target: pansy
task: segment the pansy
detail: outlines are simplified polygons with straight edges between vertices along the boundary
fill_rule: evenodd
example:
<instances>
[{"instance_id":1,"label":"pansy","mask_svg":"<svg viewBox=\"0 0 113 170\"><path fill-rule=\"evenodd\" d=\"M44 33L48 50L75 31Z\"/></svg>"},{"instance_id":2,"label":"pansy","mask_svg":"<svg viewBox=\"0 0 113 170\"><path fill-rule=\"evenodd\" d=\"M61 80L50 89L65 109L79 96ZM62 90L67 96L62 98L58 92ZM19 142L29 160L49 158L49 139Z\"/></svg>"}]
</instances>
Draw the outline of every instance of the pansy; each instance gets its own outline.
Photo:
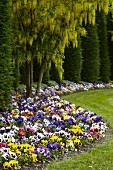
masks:
<instances>
[{"instance_id":1,"label":"pansy","mask_svg":"<svg viewBox=\"0 0 113 170\"><path fill-rule=\"evenodd\" d=\"M5 133L2 135L2 139L4 143L8 142L9 134L10 133Z\"/></svg>"},{"instance_id":2,"label":"pansy","mask_svg":"<svg viewBox=\"0 0 113 170\"><path fill-rule=\"evenodd\" d=\"M23 117L19 116L18 118L15 118L15 121L20 124L23 123L24 120Z\"/></svg>"},{"instance_id":3,"label":"pansy","mask_svg":"<svg viewBox=\"0 0 113 170\"><path fill-rule=\"evenodd\" d=\"M86 130L86 132L89 128L90 127L89 124L84 124L84 130Z\"/></svg>"},{"instance_id":4,"label":"pansy","mask_svg":"<svg viewBox=\"0 0 113 170\"><path fill-rule=\"evenodd\" d=\"M41 133L37 133L37 141L39 141L44 138L44 135Z\"/></svg>"},{"instance_id":5,"label":"pansy","mask_svg":"<svg viewBox=\"0 0 113 170\"><path fill-rule=\"evenodd\" d=\"M11 151L9 151L9 156L10 158L15 160L16 159L17 159L16 153L15 153Z\"/></svg>"},{"instance_id":6,"label":"pansy","mask_svg":"<svg viewBox=\"0 0 113 170\"><path fill-rule=\"evenodd\" d=\"M3 169L7 169L6 170L10 168L10 166L9 162L4 162L3 167L5 168Z\"/></svg>"},{"instance_id":7,"label":"pansy","mask_svg":"<svg viewBox=\"0 0 113 170\"><path fill-rule=\"evenodd\" d=\"M47 129L43 129L43 133L46 138L50 137L54 134L51 132Z\"/></svg>"},{"instance_id":8,"label":"pansy","mask_svg":"<svg viewBox=\"0 0 113 170\"><path fill-rule=\"evenodd\" d=\"M47 148L51 150L61 149L61 144L49 142L47 145Z\"/></svg>"},{"instance_id":9,"label":"pansy","mask_svg":"<svg viewBox=\"0 0 113 170\"><path fill-rule=\"evenodd\" d=\"M38 146L36 150L38 154L41 154L45 152L45 150L42 146Z\"/></svg>"},{"instance_id":10,"label":"pansy","mask_svg":"<svg viewBox=\"0 0 113 170\"><path fill-rule=\"evenodd\" d=\"M105 84L95 84L91 83L83 84L76 84L78 83L69 84L67 83L66 85L60 84L55 87L54 86L50 87L46 87L41 89L38 96L30 97L25 100L26 89L17 89L19 90L17 94L12 95L12 107L13 105L12 111L2 112L0 119L1 125L0 132L0 150L2 155L4 166L6 168L9 166L16 170L17 164L13 162L11 164L9 159L17 159L20 161L21 156L24 158L23 162L29 163L29 161L33 162L42 161L48 157L60 154L62 153L62 149L66 151L71 150L75 150L75 148L80 147L84 144L90 143L97 139L101 136L104 138L107 127L101 116L99 116L95 113L86 110L79 106L78 107L71 103L65 100L61 100L59 95L79 91L87 90L95 88L99 88L110 87ZM33 87L33 92L35 95L35 90ZM4 162L7 161L6 164Z\"/></svg>"},{"instance_id":11,"label":"pansy","mask_svg":"<svg viewBox=\"0 0 113 170\"><path fill-rule=\"evenodd\" d=\"M41 140L41 144L45 146L46 144L47 146L48 141L49 140Z\"/></svg>"},{"instance_id":12,"label":"pansy","mask_svg":"<svg viewBox=\"0 0 113 170\"><path fill-rule=\"evenodd\" d=\"M0 143L4 142L3 141L3 136L4 135L0 134Z\"/></svg>"},{"instance_id":13,"label":"pansy","mask_svg":"<svg viewBox=\"0 0 113 170\"><path fill-rule=\"evenodd\" d=\"M6 132L5 126L4 128L3 126L0 130L0 134L1 132L2 134Z\"/></svg>"},{"instance_id":14,"label":"pansy","mask_svg":"<svg viewBox=\"0 0 113 170\"><path fill-rule=\"evenodd\" d=\"M7 127L5 128L6 132L10 132L11 128L9 127Z\"/></svg>"},{"instance_id":15,"label":"pansy","mask_svg":"<svg viewBox=\"0 0 113 170\"><path fill-rule=\"evenodd\" d=\"M37 154L32 154L32 158L34 163L38 161L37 156Z\"/></svg>"},{"instance_id":16,"label":"pansy","mask_svg":"<svg viewBox=\"0 0 113 170\"><path fill-rule=\"evenodd\" d=\"M44 156L47 156L45 157L49 158L51 154L48 148L43 148L45 149Z\"/></svg>"},{"instance_id":17,"label":"pansy","mask_svg":"<svg viewBox=\"0 0 113 170\"><path fill-rule=\"evenodd\" d=\"M20 150L16 150L16 152L15 152L17 157L20 157L21 155L21 151Z\"/></svg>"},{"instance_id":18,"label":"pansy","mask_svg":"<svg viewBox=\"0 0 113 170\"><path fill-rule=\"evenodd\" d=\"M57 142L58 136L52 136L50 139L50 141L55 142Z\"/></svg>"},{"instance_id":19,"label":"pansy","mask_svg":"<svg viewBox=\"0 0 113 170\"><path fill-rule=\"evenodd\" d=\"M9 163L9 167L12 169L19 169L17 168L18 164L18 161L16 160L11 160Z\"/></svg>"},{"instance_id":20,"label":"pansy","mask_svg":"<svg viewBox=\"0 0 113 170\"><path fill-rule=\"evenodd\" d=\"M75 148L81 147L82 145L82 141L81 143L80 139L76 139L73 141Z\"/></svg>"},{"instance_id":21,"label":"pansy","mask_svg":"<svg viewBox=\"0 0 113 170\"><path fill-rule=\"evenodd\" d=\"M9 138L15 139L14 138L14 137L16 133L17 129L15 132L12 128L12 130L10 130L9 134Z\"/></svg>"},{"instance_id":22,"label":"pansy","mask_svg":"<svg viewBox=\"0 0 113 170\"><path fill-rule=\"evenodd\" d=\"M94 140L94 138L92 137L88 137L89 142L93 142Z\"/></svg>"},{"instance_id":23,"label":"pansy","mask_svg":"<svg viewBox=\"0 0 113 170\"><path fill-rule=\"evenodd\" d=\"M73 141L74 140L69 139L71 140L67 140L66 143L66 148L68 148L68 150L73 150L75 147Z\"/></svg>"},{"instance_id":24,"label":"pansy","mask_svg":"<svg viewBox=\"0 0 113 170\"><path fill-rule=\"evenodd\" d=\"M5 123L6 123L6 119L4 117L0 117L0 122Z\"/></svg>"},{"instance_id":25,"label":"pansy","mask_svg":"<svg viewBox=\"0 0 113 170\"><path fill-rule=\"evenodd\" d=\"M3 153L8 153L8 148L4 147L2 147L1 149L0 147L0 152Z\"/></svg>"},{"instance_id":26,"label":"pansy","mask_svg":"<svg viewBox=\"0 0 113 170\"><path fill-rule=\"evenodd\" d=\"M7 153L3 153L2 156L5 160L8 160L9 158L9 154Z\"/></svg>"},{"instance_id":27,"label":"pansy","mask_svg":"<svg viewBox=\"0 0 113 170\"><path fill-rule=\"evenodd\" d=\"M20 138L21 137L25 136L24 130L20 128L19 131Z\"/></svg>"}]
</instances>

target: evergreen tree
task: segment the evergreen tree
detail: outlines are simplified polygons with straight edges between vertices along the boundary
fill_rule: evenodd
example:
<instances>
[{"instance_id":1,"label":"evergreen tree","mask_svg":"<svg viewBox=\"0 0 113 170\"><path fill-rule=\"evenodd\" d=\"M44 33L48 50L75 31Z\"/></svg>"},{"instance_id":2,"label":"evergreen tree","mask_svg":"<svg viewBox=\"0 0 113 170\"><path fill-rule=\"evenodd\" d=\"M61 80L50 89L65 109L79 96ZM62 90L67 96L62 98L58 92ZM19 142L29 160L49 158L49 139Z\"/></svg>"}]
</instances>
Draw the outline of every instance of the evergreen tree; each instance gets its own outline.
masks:
<instances>
[{"instance_id":1,"label":"evergreen tree","mask_svg":"<svg viewBox=\"0 0 113 170\"><path fill-rule=\"evenodd\" d=\"M100 55L99 53L100 59L100 77L103 83L104 82L109 82L110 76L110 62L108 52L107 34L107 25L106 16L103 10L99 11L101 12L97 11L96 23L97 21L97 28L99 40L99 47Z\"/></svg>"},{"instance_id":2,"label":"evergreen tree","mask_svg":"<svg viewBox=\"0 0 113 170\"><path fill-rule=\"evenodd\" d=\"M13 83L12 80L12 55L11 38L11 30L12 32L11 23L11 9L10 4L11 6L11 0L2 0L4 1L0 1L0 111L7 109L10 103L10 99L12 83Z\"/></svg>"},{"instance_id":3,"label":"evergreen tree","mask_svg":"<svg viewBox=\"0 0 113 170\"><path fill-rule=\"evenodd\" d=\"M20 80L20 72L18 60L18 57L15 58L14 69L14 75L13 73L14 79L13 86L15 90L16 91L19 86Z\"/></svg>"},{"instance_id":4,"label":"evergreen tree","mask_svg":"<svg viewBox=\"0 0 113 170\"><path fill-rule=\"evenodd\" d=\"M71 43L69 47L65 49L65 58L63 66L64 70L64 79L75 82L79 82L81 78L82 61L82 55L81 44L81 40L79 35L78 42L78 46L77 48L73 48L72 44Z\"/></svg>"},{"instance_id":5,"label":"evergreen tree","mask_svg":"<svg viewBox=\"0 0 113 170\"><path fill-rule=\"evenodd\" d=\"M61 81L60 79L58 70L55 66L54 62L51 63L50 75L50 79L56 81L58 83L62 82Z\"/></svg>"},{"instance_id":6,"label":"evergreen tree","mask_svg":"<svg viewBox=\"0 0 113 170\"><path fill-rule=\"evenodd\" d=\"M41 67L39 62L38 62L36 58L35 57L33 64L33 72L34 82L37 82L38 76L39 78L40 69ZM48 84L48 83L50 79L49 70L47 67L44 72L43 78L42 79L42 83L47 84Z\"/></svg>"},{"instance_id":7,"label":"evergreen tree","mask_svg":"<svg viewBox=\"0 0 113 170\"><path fill-rule=\"evenodd\" d=\"M95 25L89 24L87 24L86 28L87 32L87 36L82 38L82 42L83 56L82 76L82 80L86 81L87 82L97 82L99 77L100 60L99 59L99 43L97 31L97 27L95 23Z\"/></svg>"},{"instance_id":8,"label":"evergreen tree","mask_svg":"<svg viewBox=\"0 0 113 170\"><path fill-rule=\"evenodd\" d=\"M25 85L26 83L26 78L25 80L26 74L26 68L25 63L21 63L23 64L19 65L20 77L20 83Z\"/></svg>"},{"instance_id":9,"label":"evergreen tree","mask_svg":"<svg viewBox=\"0 0 113 170\"><path fill-rule=\"evenodd\" d=\"M47 68L44 72L43 78L42 79L42 83L47 84L48 84L48 83L50 79L49 69Z\"/></svg>"},{"instance_id":10,"label":"evergreen tree","mask_svg":"<svg viewBox=\"0 0 113 170\"><path fill-rule=\"evenodd\" d=\"M110 79L113 80L113 68L112 70L113 66L113 41L111 41L111 38L113 34L111 34L113 29L113 20L112 15L110 12L107 16L107 29L108 33L107 31L108 35L108 50L110 61L110 69L111 67L110 72Z\"/></svg>"}]
</instances>

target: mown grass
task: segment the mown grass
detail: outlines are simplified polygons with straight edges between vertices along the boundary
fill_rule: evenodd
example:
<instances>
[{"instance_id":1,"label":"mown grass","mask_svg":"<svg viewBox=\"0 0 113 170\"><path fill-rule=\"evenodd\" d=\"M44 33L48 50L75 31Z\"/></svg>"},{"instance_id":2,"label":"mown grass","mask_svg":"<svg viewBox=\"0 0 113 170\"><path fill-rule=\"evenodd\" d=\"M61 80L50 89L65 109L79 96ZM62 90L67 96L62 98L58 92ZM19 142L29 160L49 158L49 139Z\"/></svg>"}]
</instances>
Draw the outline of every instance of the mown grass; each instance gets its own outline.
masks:
<instances>
[{"instance_id":1,"label":"mown grass","mask_svg":"<svg viewBox=\"0 0 113 170\"><path fill-rule=\"evenodd\" d=\"M101 115L106 122L109 127L110 127L111 131L110 135L106 135L105 139L103 142L99 143L99 141L95 148L90 149L86 152L83 152L83 153L76 156L70 157L69 159L65 159L64 157L64 160L59 162L55 162L55 161L46 167L44 170L113 170L113 132L113 89L103 89L101 90L94 90L86 92L82 92L78 93L70 94L66 96L62 96L62 100L63 99L67 100L73 103L75 103L76 106L81 106L81 107L91 111L97 113L97 115Z\"/></svg>"}]
</instances>

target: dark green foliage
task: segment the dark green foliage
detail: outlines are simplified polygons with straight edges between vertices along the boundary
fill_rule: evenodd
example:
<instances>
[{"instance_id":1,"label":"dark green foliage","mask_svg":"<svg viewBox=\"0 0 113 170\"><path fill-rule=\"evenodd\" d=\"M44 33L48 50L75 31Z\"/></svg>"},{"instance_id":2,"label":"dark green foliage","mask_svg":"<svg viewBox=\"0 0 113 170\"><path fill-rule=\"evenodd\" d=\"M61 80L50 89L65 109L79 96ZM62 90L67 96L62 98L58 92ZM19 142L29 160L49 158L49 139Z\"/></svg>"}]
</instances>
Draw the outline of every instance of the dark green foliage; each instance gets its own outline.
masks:
<instances>
[{"instance_id":1,"label":"dark green foliage","mask_svg":"<svg viewBox=\"0 0 113 170\"><path fill-rule=\"evenodd\" d=\"M107 27L106 16L104 12L102 11L99 12L98 10L97 12L96 20L97 24L97 28L99 40L99 45L100 55L99 53L100 59L100 77L103 83L104 82L109 82L110 76L110 62L108 53L108 49L107 34Z\"/></svg>"},{"instance_id":2,"label":"dark green foliage","mask_svg":"<svg viewBox=\"0 0 113 170\"><path fill-rule=\"evenodd\" d=\"M11 96L11 89L13 81L12 76L12 54L11 37L11 30L12 32L11 25L11 18L10 13L11 15L11 9L9 3L12 1L8 0L4 0L0 1L0 111L7 109L8 105L9 107Z\"/></svg>"},{"instance_id":3,"label":"dark green foliage","mask_svg":"<svg viewBox=\"0 0 113 170\"><path fill-rule=\"evenodd\" d=\"M33 73L34 77L33 75L34 79L34 82L37 82L39 78L40 69L41 67L36 58L35 57L33 64ZM47 84L48 84L48 83L50 79L49 69L46 69L44 72L43 76L42 83Z\"/></svg>"},{"instance_id":4,"label":"dark green foliage","mask_svg":"<svg viewBox=\"0 0 113 170\"><path fill-rule=\"evenodd\" d=\"M108 33L107 31L108 35L108 49L110 61L110 68L111 66L110 73L110 79L113 80L113 41L111 41L111 35L112 37L111 31L113 31L113 21L112 14L110 13L106 16L107 18L107 29Z\"/></svg>"},{"instance_id":5,"label":"dark green foliage","mask_svg":"<svg viewBox=\"0 0 113 170\"><path fill-rule=\"evenodd\" d=\"M26 83L26 68L25 63L21 63L23 64L19 65L20 75L20 83L25 85Z\"/></svg>"},{"instance_id":6,"label":"dark green foliage","mask_svg":"<svg viewBox=\"0 0 113 170\"><path fill-rule=\"evenodd\" d=\"M59 74L57 68L56 68L54 63L52 61L51 65L50 74L50 79L56 81L58 83L60 83L60 79Z\"/></svg>"},{"instance_id":7,"label":"dark green foliage","mask_svg":"<svg viewBox=\"0 0 113 170\"><path fill-rule=\"evenodd\" d=\"M34 72L33 81L35 82L39 81L38 80L40 68L40 64L38 63L37 58L34 58L33 63L33 74Z\"/></svg>"},{"instance_id":8,"label":"dark green foliage","mask_svg":"<svg viewBox=\"0 0 113 170\"><path fill-rule=\"evenodd\" d=\"M19 67L18 58L15 58L15 62L14 71L14 84L13 85L15 90L19 87L20 79L20 71Z\"/></svg>"},{"instance_id":9,"label":"dark green foliage","mask_svg":"<svg viewBox=\"0 0 113 170\"><path fill-rule=\"evenodd\" d=\"M99 77L100 60L99 59L99 43L97 31L97 27L95 24L94 26L90 24L87 24L86 28L87 32L87 36L82 38L82 44L83 54L82 52L83 57L82 76L82 80L88 82L97 82Z\"/></svg>"},{"instance_id":10,"label":"dark green foliage","mask_svg":"<svg viewBox=\"0 0 113 170\"><path fill-rule=\"evenodd\" d=\"M81 78L82 61L82 57L81 44L81 40L79 36L78 41L78 46L77 48L73 48L72 44L71 43L69 47L65 49L65 58L63 66L64 70L64 79L75 82L79 82Z\"/></svg>"},{"instance_id":11,"label":"dark green foliage","mask_svg":"<svg viewBox=\"0 0 113 170\"><path fill-rule=\"evenodd\" d=\"M43 76L42 83L47 84L48 84L48 83L50 79L49 69L46 69L44 72Z\"/></svg>"}]
</instances>

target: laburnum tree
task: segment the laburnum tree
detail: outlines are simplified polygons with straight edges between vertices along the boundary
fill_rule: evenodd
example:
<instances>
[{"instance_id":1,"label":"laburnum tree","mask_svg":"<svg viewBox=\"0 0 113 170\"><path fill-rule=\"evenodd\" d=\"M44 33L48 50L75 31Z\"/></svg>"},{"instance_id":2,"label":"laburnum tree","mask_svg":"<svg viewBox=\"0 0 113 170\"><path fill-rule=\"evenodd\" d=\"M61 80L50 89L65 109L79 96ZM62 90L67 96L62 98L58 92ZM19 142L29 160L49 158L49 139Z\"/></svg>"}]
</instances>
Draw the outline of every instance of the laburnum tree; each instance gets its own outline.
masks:
<instances>
[{"instance_id":1,"label":"laburnum tree","mask_svg":"<svg viewBox=\"0 0 113 170\"><path fill-rule=\"evenodd\" d=\"M11 100L11 92L13 80L12 71L13 71L12 66L12 51L11 36L12 32L11 17L12 19L11 12L11 0L3 0L5 1L0 1L0 111L4 111L8 108L9 108Z\"/></svg>"},{"instance_id":2,"label":"laburnum tree","mask_svg":"<svg viewBox=\"0 0 113 170\"><path fill-rule=\"evenodd\" d=\"M41 66L39 78L37 86L37 94L38 94L40 87L43 75L44 70L51 67L51 61L54 62L56 68L58 69L60 80L62 80L62 71L63 73L62 64L62 59L63 61L65 47L69 45L69 42L72 42L74 48L78 46L77 36L78 32L82 35L86 35L86 30L81 26L84 19L86 24L88 19L93 25L95 22L95 11L97 8L97 4L99 4L99 8L102 8L107 14L109 2L113 2L113 0L103 0L105 1L98 0L94 1L90 0L52 0L54 1L48 0L13 0L13 11L14 23L18 29L14 34L13 40L14 44L18 42L22 55L20 55L19 62L26 62L26 81L27 97L31 95L31 89L32 85L31 76L32 69L31 68L31 64L34 57L37 57L38 61Z\"/></svg>"}]
</instances>

